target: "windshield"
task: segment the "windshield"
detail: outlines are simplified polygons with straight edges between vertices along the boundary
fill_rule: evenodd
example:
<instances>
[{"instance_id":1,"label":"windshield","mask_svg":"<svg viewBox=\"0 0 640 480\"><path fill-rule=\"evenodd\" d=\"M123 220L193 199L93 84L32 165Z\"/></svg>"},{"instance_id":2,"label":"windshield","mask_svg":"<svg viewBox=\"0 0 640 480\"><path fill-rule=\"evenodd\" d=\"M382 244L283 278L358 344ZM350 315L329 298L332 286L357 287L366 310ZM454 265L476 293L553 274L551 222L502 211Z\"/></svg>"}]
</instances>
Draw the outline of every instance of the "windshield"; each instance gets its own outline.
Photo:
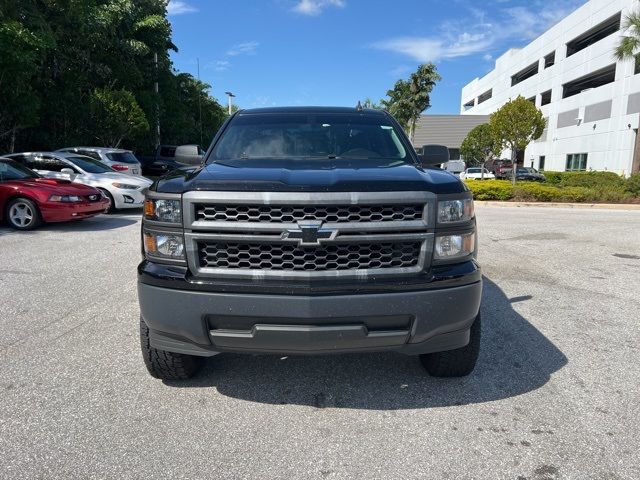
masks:
<instances>
[{"instance_id":1,"label":"windshield","mask_svg":"<svg viewBox=\"0 0 640 480\"><path fill-rule=\"evenodd\" d=\"M236 117L226 130L210 156L210 161L232 165L245 165L258 158L262 166L268 166L269 159L293 161L297 164L309 161L321 168L331 165L374 166L389 166L406 163L413 163L412 157L408 154L398 134L387 118L381 115L371 116L356 114L250 114Z\"/></svg>"},{"instance_id":2,"label":"windshield","mask_svg":"<svg viewBox=\"0 0 640 480\"><path fill-rule=\"evenodd\" d=\"M468 173L481 173L481 169L479 168L470 168L466 171L468 171Z\"/></svg>"},{"instance_id":3,"label":"windshield","mask_svg":"<svg viewBox=\"0 0 640 480\"><path fill-rule=\"evenodd\" d=\"M132 152L113 152L109 153L105 153L108 159L114 162L132 164L137 164L138 160Z\"/></svg>"},{"instance_id":4,"label":"windshield","mask_svg":"<svg viewBox=\"0 0 640 480\"><path fill-rule=\"evenodd\" d=\"M98 161L88 157L80 156L74 156L72 157L66 157L67 160L71 162L82 170L88 173L93 173L97 174L110 172L114 172L114 170L102 163Z\"/></svg>"},{"instance_id":5,"label":"windshield","mask_svg":"<svg viewBox=\"0 0 640 480\"><path fill-rule=\"evenodd\" d=\"M2 160L0 163L0 182L7 181L25 179L36 178L40 178L40 175L26 167L14 161L10 160Z\"/></svg>"}]
</instances>

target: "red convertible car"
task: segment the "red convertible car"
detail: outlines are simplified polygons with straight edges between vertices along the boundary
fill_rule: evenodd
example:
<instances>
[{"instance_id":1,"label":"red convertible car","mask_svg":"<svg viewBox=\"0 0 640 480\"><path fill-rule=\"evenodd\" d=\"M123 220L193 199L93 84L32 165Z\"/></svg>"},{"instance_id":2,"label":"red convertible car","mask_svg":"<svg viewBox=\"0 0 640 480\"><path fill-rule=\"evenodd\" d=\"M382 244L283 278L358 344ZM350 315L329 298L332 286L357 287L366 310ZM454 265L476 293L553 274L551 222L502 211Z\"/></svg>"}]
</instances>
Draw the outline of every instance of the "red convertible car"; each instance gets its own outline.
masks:
<instances>
[{"instance_id":1,"label":"red convertible car","mask_svg":"<svg viewBox=\"0 0 640 480\"><path fill-rule=\"evenodd\" d=\"M0 220L4 220L12 227L19 230L29 230L35 228L43 222L59 222L86 218L105 212L109 205L109 201L97 189L65 180L50 179L41 177L36 173L16 162L8 159L0 158Z\"/></svg>"}]
</instances>

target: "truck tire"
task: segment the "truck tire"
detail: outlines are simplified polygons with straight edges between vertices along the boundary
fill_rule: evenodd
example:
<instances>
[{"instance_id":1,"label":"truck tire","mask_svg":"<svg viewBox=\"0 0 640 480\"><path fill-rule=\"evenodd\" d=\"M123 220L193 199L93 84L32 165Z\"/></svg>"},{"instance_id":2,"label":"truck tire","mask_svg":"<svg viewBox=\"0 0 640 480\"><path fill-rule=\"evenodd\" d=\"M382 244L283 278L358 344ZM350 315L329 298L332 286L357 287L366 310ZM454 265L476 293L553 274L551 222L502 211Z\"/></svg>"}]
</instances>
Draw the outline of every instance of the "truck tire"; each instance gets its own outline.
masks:
<instances>
[{"instance_id":1,"label":"truck tire","mask_svg":"<svg viewBox=\"0 0 640 480\"><path fill-rule=\"evenodd\" d=\"M148 371L153 377L164 380L185 380L194 376L200 368L202 364L202 358L194 356L161 350L151 347L149 337L149 328L141 317L140 322L140 340L143 359Z\"/></svg>"},{"instance_id":2,"label":"truck tire","mask_svg":"<svg viewBox=\"0 0 640 480\"><path fill-rule=\"evenodd\" d=\"M467 346L457 349L446 351L420 355L420 360L423 366L431 376L438 377L460 377L468 375L474 370L479 355L481 336L481 317L479 312L470 330L470 340Z\"/></svg>"}]
</instances>

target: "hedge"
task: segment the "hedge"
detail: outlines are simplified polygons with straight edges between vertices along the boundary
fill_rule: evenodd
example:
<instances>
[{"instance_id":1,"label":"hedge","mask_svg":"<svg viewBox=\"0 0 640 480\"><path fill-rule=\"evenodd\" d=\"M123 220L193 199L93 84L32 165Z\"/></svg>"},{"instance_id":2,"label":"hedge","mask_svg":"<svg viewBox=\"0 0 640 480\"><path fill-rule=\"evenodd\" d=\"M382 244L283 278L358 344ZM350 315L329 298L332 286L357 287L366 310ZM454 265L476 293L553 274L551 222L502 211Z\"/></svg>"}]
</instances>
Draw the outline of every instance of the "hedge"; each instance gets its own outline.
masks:
<instances>
[{"instance_id":1,"label":"hedge","mask_svg":"<svg viewBox=\"0 0 640 480\"><path fill-rule=\"evenodd\" d=\"M604 185L598 180L591 186L567 186L549 183L529 182L517 182L514 187L509 180L470 180L466 182L471 190L476 200L503 200L549 202L597 202L618 203L638 200L640 195L636 193L640 190L640 175L634 175L631 180L622 180L622 184L616 183L610 178L604 180L612 183ZM582 179L575 183L585 183ZM570 182L575 181L571 177Z\"/></svg>"}]
</instances>

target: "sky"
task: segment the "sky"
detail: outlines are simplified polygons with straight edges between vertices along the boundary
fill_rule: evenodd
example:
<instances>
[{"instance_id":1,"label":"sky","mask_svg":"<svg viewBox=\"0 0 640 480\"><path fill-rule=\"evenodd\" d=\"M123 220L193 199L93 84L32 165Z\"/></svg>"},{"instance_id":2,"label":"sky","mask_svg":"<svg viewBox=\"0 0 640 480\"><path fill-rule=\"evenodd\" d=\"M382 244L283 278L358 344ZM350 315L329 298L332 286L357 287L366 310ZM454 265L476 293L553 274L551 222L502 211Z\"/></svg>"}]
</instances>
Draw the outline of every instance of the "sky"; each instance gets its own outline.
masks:
<instances>
[{"instance_id":1,"label":"sky","mask_svg":"<svg viewBox=\"0 0 640 480\"><path fill-rule=\"evenodd\" d=\"M408 77L420 63L434 62L442 78L431 94L431 114L459 113L461 89L465 84L493 69L495 59L510 48L520 48L586 1L582 0L233 0L170 0L167 8L173 29L173 39L179 51L171 55L175 69L197 75L199 60L201 80L211 85L211 95L226 103L225 91L232 91L236 96L234 102L242 108L297 105L322 105L355 106L359 100L370 98L377 102L398 79Z\"/></svg>"}]
</instances>

